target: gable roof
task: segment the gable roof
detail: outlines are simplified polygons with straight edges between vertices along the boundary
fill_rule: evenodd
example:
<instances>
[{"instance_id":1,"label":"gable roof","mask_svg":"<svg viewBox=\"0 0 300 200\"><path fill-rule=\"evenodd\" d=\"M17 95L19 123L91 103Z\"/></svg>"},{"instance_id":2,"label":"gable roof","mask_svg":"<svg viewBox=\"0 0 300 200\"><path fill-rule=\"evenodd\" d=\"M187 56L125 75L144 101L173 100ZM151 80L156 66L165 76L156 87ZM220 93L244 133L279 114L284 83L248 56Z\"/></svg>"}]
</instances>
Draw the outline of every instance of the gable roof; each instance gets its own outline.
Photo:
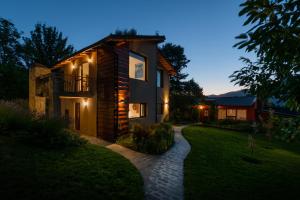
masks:
<instances>
[{"instance_id":1,"label":"gable roof","mask_svg":"<svg viewBox=\"0 0 300 200\"><path fill-rule=\"evenodd\" d=\"M209 98L205 100L210 101L214 101L216 105L227 106L244 106L248 107L253 105L256 101L256 97L254 96L244 96L240 97L225 97Z\"/></svg>"},{"instance_id":2,"label":"gable roof","mask_svg":"<svg viewBox=\"0 0 300 200\"><path fill-rule=\"evenodd\" d=\"M147 41L151 42L160 43L165 41L165 36L155 35L116 35L112 34L92 44L77 51L69 56L66 57L62 59L52 66L51 67L51 68L60 64L64 62L81 53L85 53L90 51L97 47L107 44L111 42L119 42L138 41Z\"/></svg>"}]
</instances>

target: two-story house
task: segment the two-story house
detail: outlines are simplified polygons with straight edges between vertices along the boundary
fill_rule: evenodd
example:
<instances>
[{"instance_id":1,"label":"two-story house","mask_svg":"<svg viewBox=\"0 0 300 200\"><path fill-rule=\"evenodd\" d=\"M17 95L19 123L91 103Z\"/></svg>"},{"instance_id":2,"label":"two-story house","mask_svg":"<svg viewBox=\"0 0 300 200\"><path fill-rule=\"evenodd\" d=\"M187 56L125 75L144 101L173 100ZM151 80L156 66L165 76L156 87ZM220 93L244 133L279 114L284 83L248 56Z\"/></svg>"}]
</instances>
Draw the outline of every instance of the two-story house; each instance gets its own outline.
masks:
<instances>
[{"instance_id":1,"label":"two-story house","mask_svg":"<svg viewBox=\"0 0 300 200\"><path fill-rule=\"evenodd\" d=\"M69 127L75 130L79 133L98 137L111 141L115 140L117 136L128 133L128 128L131 123L140 123L148 125L168 119L169 109L169 77L176 72L165 57L159 51L158 44L164 42L165 36L149 36L143 35L129 36L109 35L103 39L78 51L72 55L58 62L53 66L44 66L36 64L31 67L29 74L29 106L32 111L54 117L64 117L69 123Z\"/></svg>"}]
</instances>

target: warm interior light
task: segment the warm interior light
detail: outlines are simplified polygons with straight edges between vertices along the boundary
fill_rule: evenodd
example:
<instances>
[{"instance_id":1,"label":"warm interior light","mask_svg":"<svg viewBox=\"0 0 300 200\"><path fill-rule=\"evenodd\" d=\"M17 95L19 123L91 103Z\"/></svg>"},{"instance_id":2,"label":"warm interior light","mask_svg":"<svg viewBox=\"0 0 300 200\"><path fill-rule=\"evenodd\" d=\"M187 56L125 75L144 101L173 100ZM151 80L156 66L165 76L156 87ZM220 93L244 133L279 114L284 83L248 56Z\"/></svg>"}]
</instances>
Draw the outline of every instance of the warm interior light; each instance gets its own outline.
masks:
<instances>
[{"instance_id":1,"label":"warm interior light","mask_svg":"<svg viewBox=\"0 0 300 200\"><path fill-rule=\"evenodd\" d=\"M75 69L75 64L72 64L72 69Z\"/></svg>"},{"instance_id":2,"label":"warm interior light","mask_svg":"<svg viewBox=\"0 0 300 200\"><path fill-rule=\"evenodd\" d=\"M201 105L199 106L200 110L204 109L204 106Z\"/></svg>"},{"instance_id":3,"label":"warm interior light","mask_svg":"<svg viewBox=\"0 0 300 200\"><path fill-rule=\"evenodd\" d=\"M83 106L86 107L88 106L88 99L84 99L83 102Z\"/></svg>"},{"instance_id":4,"label":"warm interior light","mask_svg":"<svg viewBox=\"0 0 300 200\"><path fill-rule=\"evenodd\" d=\"M91 63L92 63L92 59L90 58L88 58L88 62Z\"/></svg>"}]
</instances>

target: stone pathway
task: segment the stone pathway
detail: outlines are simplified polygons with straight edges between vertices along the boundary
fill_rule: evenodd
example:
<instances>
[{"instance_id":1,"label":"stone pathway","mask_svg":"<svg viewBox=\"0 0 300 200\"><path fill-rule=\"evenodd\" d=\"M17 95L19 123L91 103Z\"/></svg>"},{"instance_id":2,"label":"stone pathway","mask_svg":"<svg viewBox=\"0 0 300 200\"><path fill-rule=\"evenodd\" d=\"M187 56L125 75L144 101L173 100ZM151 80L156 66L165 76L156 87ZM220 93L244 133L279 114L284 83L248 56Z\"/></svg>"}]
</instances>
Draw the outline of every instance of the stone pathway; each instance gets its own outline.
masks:
<instances>
[{"instance_id":1,"label":"stone pathway","mask_svg":"<svg viewBox=\"0 0 300 200\"><path fill-rule=\"evenodd\" d=\"M140 172L144 180L145 200L153 200L160 199L167 200L180 200L184 199L184 195L183 178L184 178L183 169L184 160L190 150L190 145L184 138L181 134L182 126L174 126L175 134L175 143L171 149L165 153L158 156L145 154L134 151L124 147L117 144L112 144L96 138L83 136L92 143L104 146L109 149L122 155L133 163Z\"/></svg>"}]
</instances>

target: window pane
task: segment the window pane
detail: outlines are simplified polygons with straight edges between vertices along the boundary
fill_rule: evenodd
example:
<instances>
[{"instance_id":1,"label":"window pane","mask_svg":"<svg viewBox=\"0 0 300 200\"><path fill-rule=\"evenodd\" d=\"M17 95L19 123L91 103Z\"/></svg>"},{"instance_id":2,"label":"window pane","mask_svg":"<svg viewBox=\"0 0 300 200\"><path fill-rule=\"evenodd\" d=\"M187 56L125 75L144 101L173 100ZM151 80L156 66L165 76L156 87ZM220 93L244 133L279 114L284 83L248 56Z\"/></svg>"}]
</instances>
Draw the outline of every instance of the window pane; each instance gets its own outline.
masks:
<instances>
[{"instance_id":1,"label":"window pane","mask_svg":"<svg viewBox=\"0 0 300 200\"><path fill-rule=\"evenodd\" d=\"M235 117L236 115L236 109L227 109L227 116L231 117Z\"/></svg>"},{"instance_id":2,"label":"window pane","mask_svg":"<svg viewBox=\"0 0 300 200\"><path fill-rule=\"evenodd\" d=\"M163 87L163 74L162 70L157 70L157 87Z\"/></svg>"},{"instance_id":3,"label":"window pane","mask_svg":"<svg viewBox=\"0 0 300 200\"><path fill-rule=\"evenodd\" d=\"M129 108L128 117L130 118L134 118L145 117L146 115L146 104L135 103L131 103L129 104Z\"/></svg>"},{"instance_id":4,"label":"window pane","mask_svg":"<svg viewBox=\"0 0 300 200\"><path fill-rule=\"evenodd\" d=\"M246 120L247 118L247 110L243 109L244 110L240 109L238 110L237 111L237 119L240 120Z\"/></svg>"},{"instance_id":5,"label":"window pane","mask_svg":"<svg viewBox=\"0 0 300 200\"><path fill-rule=\"evenodd\" d=\"M135 118L140 117L140 104L129 104L129 118Z\"/></svg>"},{"instance_id":6,"label":"window pane","mask_svg":"<svg viewBox=\"0 0 300 200\"><path fill-rule=\"evenodd\" d=\"M225 119L226 117L226 110L224 109L219 109L218 112L218 119Z\"/></svg>"},{"instance_id":7,"label":"window pane","mask_svg":"<svg viewBox=\"0 0 300 200\"><path fill-rule=\"evenodd\" d=\"M129 77L132 78L141 80L145 80L145 58L139 55L135 54L131 52L129 54Z\"/></svg>"}]
</instances>

